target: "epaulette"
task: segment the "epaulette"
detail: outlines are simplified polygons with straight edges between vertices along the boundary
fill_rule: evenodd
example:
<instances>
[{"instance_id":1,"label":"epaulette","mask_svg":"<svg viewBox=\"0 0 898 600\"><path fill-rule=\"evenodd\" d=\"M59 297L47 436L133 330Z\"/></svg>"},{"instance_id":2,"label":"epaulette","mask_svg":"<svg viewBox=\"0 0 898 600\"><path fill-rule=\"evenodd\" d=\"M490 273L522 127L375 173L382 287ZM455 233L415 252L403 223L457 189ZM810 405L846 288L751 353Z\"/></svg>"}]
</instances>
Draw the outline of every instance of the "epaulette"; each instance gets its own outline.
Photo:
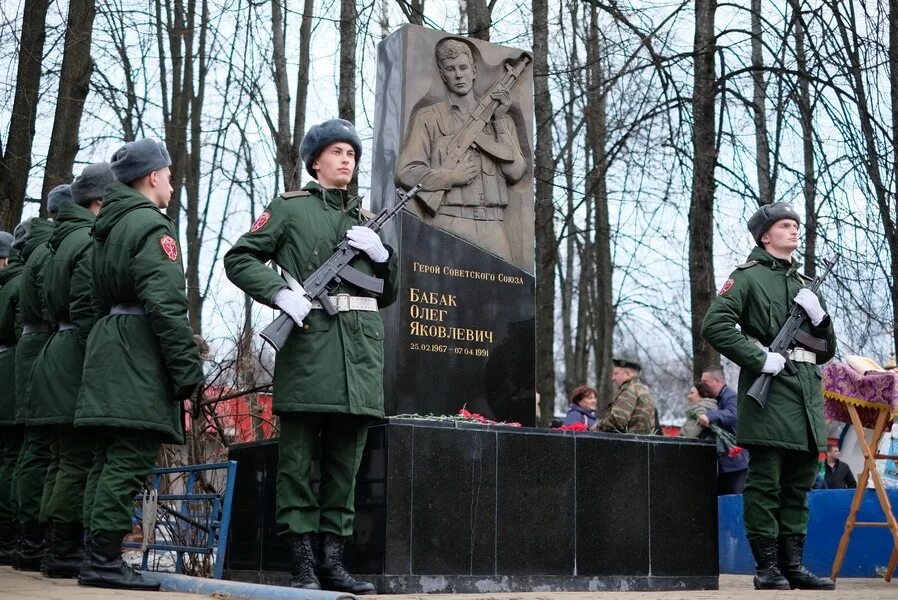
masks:
<instances>
[{"instance_id":1,"label":"epaulette","mask_svg":"<svg viewBox=\"0 0 898 600\"><path fill-rule=\"evenodd\" d=\"M360 208L359 213L361 217L368 220L372 219L377 215L371 211L368 210L363 208Z\"/></svg>"},{"instance_id":2,"label":"epaulette","mask_svg":"<svg viewBox=\"0 0 898 600\"><path fill-rule=\"evenodd\" d=\"M737 269L742 270L750 268L758 264L760 262L756 260L750 260L746 262L735 267Z\"/></svg>"},{"instance_id":3,"label":"epaulette","mask_svg":"<svg viewBox=\"0 0 898 600\"><path fill-rule=\"evenodd\" d=\"M284 200L299 197L310 196L311 192L307 190L297 190L293 191L287 191L280 194L281 198L286 199Z\"/></svg>"}]
</instances>

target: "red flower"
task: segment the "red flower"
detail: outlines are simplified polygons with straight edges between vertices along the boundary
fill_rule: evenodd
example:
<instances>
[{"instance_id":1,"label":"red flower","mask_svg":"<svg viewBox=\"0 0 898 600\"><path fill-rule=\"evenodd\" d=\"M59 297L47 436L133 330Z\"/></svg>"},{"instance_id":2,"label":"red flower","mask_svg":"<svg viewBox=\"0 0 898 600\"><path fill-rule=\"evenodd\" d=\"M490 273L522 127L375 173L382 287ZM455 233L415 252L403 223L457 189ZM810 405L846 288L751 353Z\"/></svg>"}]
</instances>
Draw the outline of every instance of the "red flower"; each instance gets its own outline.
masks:
<instances>
[{"instance_id":1,"label":"red flower","mask_svg":"<svg viewBox=\"0 0 898 600\"><path fill-rule=\"evenodd\" d=\"M743 448L738 446L733 446L735 447L730 448L727 453L728 457L732 458L741 455L743 451Z\"/></svg>"},{"instance_id":2,"label":"red flower","mask_svg":"<svg viewBox=\"0 0 898 600\"><path fill-rule=\"evenodd\" d=\"M588 431L588 428L586 424L581 422L576 422L571 424L562 426L557 429L567 431Z\"/></svg>"}]
</instances>

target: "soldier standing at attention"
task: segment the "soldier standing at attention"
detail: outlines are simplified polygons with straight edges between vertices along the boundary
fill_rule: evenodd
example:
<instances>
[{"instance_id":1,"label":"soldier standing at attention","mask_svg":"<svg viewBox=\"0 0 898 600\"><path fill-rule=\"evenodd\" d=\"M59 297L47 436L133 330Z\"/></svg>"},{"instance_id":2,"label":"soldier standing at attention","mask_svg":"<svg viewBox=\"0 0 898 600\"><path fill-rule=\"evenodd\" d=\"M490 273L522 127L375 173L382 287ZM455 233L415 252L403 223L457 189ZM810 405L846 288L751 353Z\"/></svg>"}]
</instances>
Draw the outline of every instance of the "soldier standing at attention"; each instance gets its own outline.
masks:
<instances>
[{"instance_id":1,"label":"soldier standing at attention","mask_svg":"<svg viewBox=\"0 0 898 600\"><path fill-rule=\"evenodd\" d=\"M778 203L762 206L749 220L748 228L757 245L744 263L729 276L704 318L702 334L713 347L739 366L737 442L750 450L747 480L743 493L745 529L756 561L755 589L835 589L833 581L810 574L801 562L808 519L807 495L817 475L818 453L826 447L821 376L817 364L823 364L835 355L836 341L832 323L817 295L807 288L793 253L798 246L799 217L788 204ZM809 317L801 329L826 341L827 351L816 354L798 346L789 354L798 372L793 377L784 373L785 357L767 350L789 315L794 302L801 305ZM745 395L761 372L773 375L765 408Z\"/></svg>"},{"instance_id":2,"label":"soldier standing at attention","mask_svg":"<svg viewBox=\"0 0 898 600\"><path fill-rule=\"evenodd\" d=\"M15 515L11 498L13 474L22 442L22 429L14 424L15 400L14 386L15 378L15 347L21 335L21 319L17 313L19 284L23 263L19 253L25 242L27 228L22 223L15 228L15 235L0 231L0 252L3 267L0 271L0 565L11 564L15 546L16 534Z\"/></svg>"},{"instance_id":3,"label":"soldier standing at attention","mask_svg":"<svg viewBox=\"0 0 898 600\"><path fill-rule=\"evenodd\" d=\"M363 221L358 198L346 192L361 153L360 141L351 123L336 118L311 128L303 139L300 152L308 173L318 181L308 183L301 192L287 192L276 199L224 257L229 279L258 302L283 309L297 324L276 359L274 378L275 411L280 417L279 463L277 481L277 521L283 532L289 536L294 565L291 587L335 590L359 594L375 593L374 585L357 580L345 570L342 559L344 541L353 533L355 479L365 445L369 419L383 416L383 323L377 310L394 302L398 292L397 259L373 230L359 226ZM343 281L333 292L350 296L340 303L340 312L333 319L306 297L298 285L290 285L265 263L271 259L297 280L307 277L328 258L345 235L351 245L363 251L350 264L361 272L385 279L382 298L363 296L357 287ZM317 499L310 483L311 457L319 437L322 449L320 490ZM319 533L319 555L317 575L312 536Z\"/></svg>"},{"instance_id":4,"label":"soldier standing at attention","mask_svg":"<svg viewBox=\"0 0 898 600\"><path fill-rule=\"evenodd\" d=\"M619 388L613 401L609 404L607 415L593 426L593 431L642 434L653 434L655 430L655 411L654 402L647 386L640 381L641 364L635 360L624 358L613 358L612 382Z\"/></svg>"},{"instance_id":5,"label":"soldier standing at attention","mask_svg":"<svg viewBox=\"0 0 898 600\"><path fill-rule=\"evenodd\" d=\"M19 529L16 554L12 565L20 570L39 571L45 547L44 523L41 517L43 490L51 464L53 428L32 421L30 390L34 374L35 359L49 338L54 327L50 322L43 300L44 269L49 255L47 244L55 228L55 222L35 217L31 222L29 237L23 252L25 263L20 283L19 303L23 324L23 334L16 347L16 423L24 426L23 441L14 475L13 496ZM61 205L72 202L70 185L58 185L50 191L47 198L47 208L51 217L55 217Z\"/></svg>"},{"instance_id":6,"label":"soldier standing at attention","mask_svg":"<svg viewBox=\"0 0 898 600\"><path fill-rule=\"evenodd\" d=\"M111 168L117 182L106 185L102 207L93 229L92 295L97 319L87 340L81 387L74 414L75 435L92 436L98 445L84 500L90 538L86 560L79 576L79 583L86 586L137 589L159 589L121 561L121 543L131 528L132 500L150 474L162 443L183 444L182 401L189 398L203 378L200 359L188 319L184 276L174 225L160 209L167 208L172 192L169 154L164 145L150 138L126 144L112 155Z\"/></svg>"},{"instance_id":7,"label":"soldier standing at attention","mask_svg":"<svg viewBox=\"0 0 898 600\"><path fill-rule=\"evenodd\" d=\"M78 575L83 557L81 545L83 531L82 512L85 484L93 460L94 438L80 431L76 434L73 428L75 403L81 384L85 344L96 317L91 296L91 260L93 245L90 230L100 209L105 186L115 181L108 163L88 165L71 186L73 202L60 205L56 219L57 225L49 242L50 256L44 269L44 301L50 321L58 324L58 330L51 337L35 361L35 372L43 375L32 379L30 398L32 424L53 427L52 461L43 495L41 520L47 524L47 549L41 569L49 577L74 577Z\"/></svg>"}]
</instances>

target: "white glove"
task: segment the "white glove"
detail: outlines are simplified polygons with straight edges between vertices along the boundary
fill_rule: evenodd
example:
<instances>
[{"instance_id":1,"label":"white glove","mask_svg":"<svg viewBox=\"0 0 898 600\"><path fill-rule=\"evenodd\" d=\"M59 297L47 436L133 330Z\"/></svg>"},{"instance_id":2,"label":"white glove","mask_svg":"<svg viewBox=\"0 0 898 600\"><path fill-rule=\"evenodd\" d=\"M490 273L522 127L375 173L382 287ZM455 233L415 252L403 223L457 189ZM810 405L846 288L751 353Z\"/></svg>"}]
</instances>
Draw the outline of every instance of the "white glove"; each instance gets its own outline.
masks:
<instances>
[{"instance_id":1,"label":"white glove","mask_svg":"<svg viewBox=\"0 0 898 600\"><path fill-rule=\"evenodd\" d=\"M775 376L781 372L785 366L786 359L780 353L768 352L762 371L763 373L767 373Z\"/></svg>"},{"instance_id":2,"label":"white glove","mask_svg":"<svg viewBox=\"0 0 898 600\"><path fill-rule=\"evenodd\" d=\"M305 317L306 317L312 308L312 304L306 296L291 289L286 288L279 291L275 296L273 300L274 304L290 316L297 325L301 326Z\"/></svg>"},{"instance_id":3,"label":"white glove","mask_svg":"<svg viewBox=\"0 0 898 600\"><path fill-rule=\"evenodd\" d=\"M387 261L389 257L389 252L382 243L377 233L368 227L358 226L354 226L346 232L346 236L349 241L349 245L362 251L367 253L372 260L377 263L382 263Z\"/></svg>"},{"instance_id":4,"label":"white glove","mask_svg":"<svg viewBox=\"0 0 898 600\"><path fill-rule=\"evenodd\" d=\"M826 318L826 313L821 304L816 294L808 288L804 288L799 291L794 299L795 303L799 305L804 309L813 325L818 325Z\"/></svg>"}]
</instances>

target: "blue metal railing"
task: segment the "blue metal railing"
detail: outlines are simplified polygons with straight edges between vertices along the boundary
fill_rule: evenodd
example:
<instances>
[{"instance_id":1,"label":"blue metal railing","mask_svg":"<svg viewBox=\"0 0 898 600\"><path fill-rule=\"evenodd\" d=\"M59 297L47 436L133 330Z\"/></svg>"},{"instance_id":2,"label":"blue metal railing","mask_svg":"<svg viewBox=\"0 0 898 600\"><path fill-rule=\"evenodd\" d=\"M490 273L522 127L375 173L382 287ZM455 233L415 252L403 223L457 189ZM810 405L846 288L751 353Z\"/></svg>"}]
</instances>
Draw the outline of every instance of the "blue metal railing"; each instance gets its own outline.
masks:
<instances>
[{"instance_id":1,"label":"blue metal railing","mask_svg":"<svg viewBox=\"0 0 898 600\"><path fill-rule=\"evenodd\" d=\"M149 550L175 553L175 572L183 574L185 554L214 555L213 578L222 579L230 521L233 491L237 464L235 460L224 462L153 469L152 474L153 490L157 491L157 516L163 513L164 517L160 522L170 527L170 543L156 542L148 544L143 556L142 569L148 569ZM193 493L199 472L226 470L226 479L223 493ZM184 493L168 494L158 493L164 476L172 474L186 474ZM143 520L143 493L135 497L137 504L134 512L137 523L141 524ZM124 542L124 547L141 548L141 542ZM177 511L166 504L180 502ZM144 536L151 536L156 532L144 532Z\"/></svg>"}]
</instances>

